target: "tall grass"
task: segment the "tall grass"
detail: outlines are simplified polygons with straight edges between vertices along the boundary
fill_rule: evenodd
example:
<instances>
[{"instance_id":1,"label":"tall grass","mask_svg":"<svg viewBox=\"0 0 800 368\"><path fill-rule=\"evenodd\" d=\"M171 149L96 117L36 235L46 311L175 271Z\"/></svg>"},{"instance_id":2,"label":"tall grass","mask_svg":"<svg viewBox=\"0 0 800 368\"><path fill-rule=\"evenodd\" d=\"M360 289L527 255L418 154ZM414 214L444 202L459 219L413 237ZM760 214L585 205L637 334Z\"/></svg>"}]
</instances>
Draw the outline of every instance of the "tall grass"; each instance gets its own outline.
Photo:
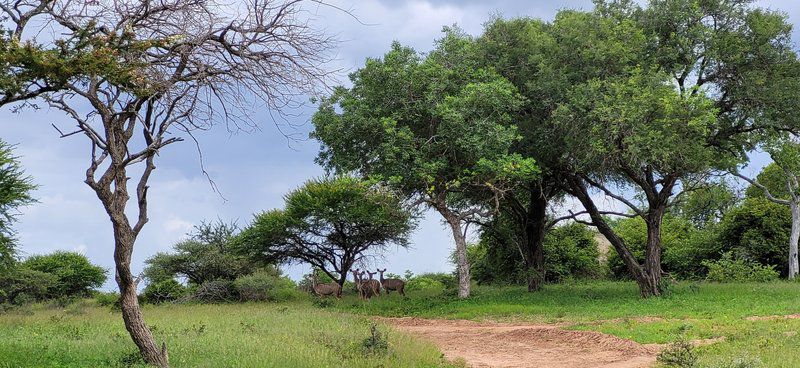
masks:
<instances>
[{"instance_id":1,"label":"tall grass","mask_svg":"<svg viewBox=\"0 0 800 368\"><path fill-rule=\"evenodd\" d=\"M428 344L380 326L381 333L387 336L388 348L378 353L366 348L364 342L372 336L371 321L363 317L313 308L307 301L288 304L167 305L146 308L144 312L157 340L167 343L171 362L174 367L441 367L448 366L437 349ZM0 316L0 367L121 367L142 365L118 315L106 308L90 306L71 310L55 310L42 307L12 311Z\"/></svg>"}]
</instances>

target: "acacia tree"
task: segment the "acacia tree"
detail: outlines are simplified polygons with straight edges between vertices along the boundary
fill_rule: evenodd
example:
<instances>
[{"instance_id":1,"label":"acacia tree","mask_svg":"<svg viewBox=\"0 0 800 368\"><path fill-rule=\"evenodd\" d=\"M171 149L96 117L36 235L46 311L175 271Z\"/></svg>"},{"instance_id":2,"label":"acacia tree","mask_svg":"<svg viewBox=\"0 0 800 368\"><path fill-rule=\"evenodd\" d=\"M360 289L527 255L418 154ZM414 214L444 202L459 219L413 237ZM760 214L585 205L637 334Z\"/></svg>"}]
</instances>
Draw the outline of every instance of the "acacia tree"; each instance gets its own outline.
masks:
<instances>
[{"instance_id":1,"label":"acacia tree","mask_svg":"<svg viewBox=\"0 0 800 368\"><path fill-rule=\"evenodd\" d=\"M341 177L332 179L312 180L287 195L285 209L267 211L257 216L251 225L242 231L237 242L241 252L266 263L281 262L300 262L307 263L322 271L338 283L340 293L351 268L357 263L367 261L367 257L378 256L391 244L407 248L409 236L414 227L411 215L404 207L401 198L387 188L350 177Z\"/></svg>"},{"instance_id":2,"label":"acacia tree","mask_svg":"<svg viewBox=\"0 0 800 368\"><path fill-rule=\"evenodd\" d=\"M773 161L755 178L748 177L735 170L732 174L746 181L752 185L752 190L762 191L764 196L770 201L789 207L791 212L791 229L788 247L788 279L795 279L800 269L800 262L798 258L798 242L800 242L800 145L790 137L771 142L767 149Z\"/></svg>"},{"instance_id":3,"label":"acacia tree","mask_svg":"<svg viewBox=\"0 0 800 368\"><path fill-rule=\"evenodd\" d=\"M511 183L534 175L537 171L533 161L509 153L510 146L520 138L511 124L512 114L523 102L514 86L497 74L475 62L473 40L457 31L448 29L434 51L424 57L413 50L395 43L382 59L367 59L365 67L351 74L352 88L338 88L332 96L324 100L313 119L315 130L311 135L323 144L317 161L330 169L345 173L353 172L387 183L411 199L413 203L436 210L450 227L456 244L456 259L459 282L459 298L467 298L470 293L470 278L466 239L468 223L486 218L499 207L499 202ZM479 192L483 198L476 200L472 195Z\"/></svg>"},{"instance_id":4,"label":"acacia tree","mask_svg":"<svg viewBox=\"0 0 800 368\"><path fill-rule=\"evenodd\" d=\"M0 8L11 25L0 46L0 83L5 88L2 103L37 97L53 108L64 112L76 125L76 130L66 130L61 136L81 135L87 138L90 148L90 159L85 182L96 194L111 221L113 230L116 279L121 295L122 316L127 329L147 364L168 367L167 346L158 347L144 321L136 296L136 279L129 268L135 241L148 220L148 181L155 167L155 159L164 147L183 140L177 133L191 134L198 129L209 129L214 123L223 122L232 128L256 124L249 116L251 108L263 106L276 110L292 105L298 97L313 93L328 74L323 69L332 39L314 30L302 16L303 2L297 0L277 1L249 1L233 6L198 0L170 0L148 1L128 0L86 1L24 0L20 1L0 1ZM41 44L34 36L48 31L61 36ZM132 219L126 209L130 199L129 189L133 189L135 215ZM129 183L134 174L138 177L134 183Z\"/></svg>"},{"instance_id":5,"label":"acacia tree","mask_svg":"<svg viewBox=\"0 0 800 368\"><path fill-rule=\"evenodd\" d=\"M11 226L16 219L20 207L34 202L31 192L35 188L30 179L22 170L18 158L14 156L10 145L0 139L0 272L15 264L15 249L14 232Z\"/></svg>"}]
</instances>

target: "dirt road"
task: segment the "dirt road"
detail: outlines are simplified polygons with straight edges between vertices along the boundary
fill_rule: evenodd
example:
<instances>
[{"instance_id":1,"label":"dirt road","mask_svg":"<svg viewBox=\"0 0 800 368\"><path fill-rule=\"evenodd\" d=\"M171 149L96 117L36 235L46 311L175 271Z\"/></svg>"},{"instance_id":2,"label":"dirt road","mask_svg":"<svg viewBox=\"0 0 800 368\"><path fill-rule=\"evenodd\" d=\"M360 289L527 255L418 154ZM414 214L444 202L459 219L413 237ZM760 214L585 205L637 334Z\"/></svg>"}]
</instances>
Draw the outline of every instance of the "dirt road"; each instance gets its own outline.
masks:
<instances>
[{"instance_id":1,"label":"dirt road","mask_svg":"<svg viewBox=\"0 0 800 368\"><path fill-rule=\"evenodd\" d=\"M552 325L541 325L477 322L457 320L435 320L411 318L382 319L399 330L424 338L436 344L449 360L463 359L471 367L494 367L579 368L641 368L653 366L659 347L642 345L631 341L596 332L584 331L568 331Z\"/></svg>"}]
</instances>

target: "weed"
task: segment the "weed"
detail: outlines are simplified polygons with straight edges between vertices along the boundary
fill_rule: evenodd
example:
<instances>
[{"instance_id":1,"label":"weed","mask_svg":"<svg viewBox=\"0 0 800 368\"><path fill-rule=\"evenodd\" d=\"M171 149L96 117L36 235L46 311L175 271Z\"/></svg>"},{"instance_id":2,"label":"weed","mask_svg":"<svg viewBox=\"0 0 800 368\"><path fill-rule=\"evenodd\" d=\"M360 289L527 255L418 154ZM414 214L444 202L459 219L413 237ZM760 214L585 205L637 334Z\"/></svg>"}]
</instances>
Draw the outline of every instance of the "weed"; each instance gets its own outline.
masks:
<instances>
[{"instance_id":1,"label":"weed","mask_svg":"<svg viewBox=\"0 0 800 368\"><path fill-rule=\"evenodd\" d=\"M658 362L667 367L684 368L694 368L698 367L698 355L692 343L684 339L681 339L671 344L659 354L657 358Z\"/></svg>"},{"instance_id":2,"label":"weed","mask_svg":"<svg viewBox=\"0 0 800 368\"><path fill-rule=\"evenodd\" d=\"M386 335L380 331L375 323L372 323L370 327L370 336L364 339L362 343L362 348L365 355L385 355L388 351L389 344Z\"/></svg>"}]
</instances>

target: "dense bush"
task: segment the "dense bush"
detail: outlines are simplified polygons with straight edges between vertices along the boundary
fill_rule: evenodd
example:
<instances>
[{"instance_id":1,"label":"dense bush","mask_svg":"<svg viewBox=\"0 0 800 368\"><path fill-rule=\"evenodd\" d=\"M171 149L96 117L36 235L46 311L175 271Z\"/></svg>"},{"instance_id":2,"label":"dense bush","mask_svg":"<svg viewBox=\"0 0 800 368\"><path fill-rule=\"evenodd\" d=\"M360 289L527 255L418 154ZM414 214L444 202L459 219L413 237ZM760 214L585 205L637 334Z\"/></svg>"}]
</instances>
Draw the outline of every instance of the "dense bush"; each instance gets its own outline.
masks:
<instances>
[{"instance_id":1,"label":"dense bush","mask_svg":"<svg viewBox=\"0 0 800 368\"><path fill-rule=\"evenodd\" d=\"M263 272L259 272L251 275L243 276L236 279L233 284L241 301L283 301L291 299L296 295L297 291L295 283L288 278L275 273Z\"/></svg>"},{"instance_id":2,"label":"dense bush","mask_svg":"<svg viewBox=\"0 0 800 368\"><path fill-rule=\"evenodd\" d=\"M149 283L140 296L144 302L155 304L174 301L188 294L188 288L177 281L172 279Z\"/></svg>"},{"instance_id":3,"label":"dense bush","mask_svg":"<svg viewBox=\"0 0 800 368\"><path fill-rule=\"evenodd\" d=\"M195 289L194 298L196 301L208 303L216 303L229 302L238 300L238 296L232 280L214 280L205 282Z\"/></svg>"},{"instance_id":4,"label":"dense bush","mask_svg":"<svg viewBox=\"0 0 800 368\"><path fill-rule=\"evenodd\" d=\"M21 304L27 302L43 300L48 298L50 291L58 283L57 276L28 268L20 266L15 266L0 273L0 303Z\"/></svg>"},{"instance_id":5,"label":"dense bush","mask_svg":"<svg viewBox=\"0 0 800 368\"><path fill-rule=\"evenodd\" d=\"M236 224L228 224L220 221L215 223L203 223L195 227L189 238L174 245L172 253L158 253L145 261L145 277L152 283L184 277L190 284L200 285L208 281L223 279L232 281L241 276L250 274L261 269L259 265L248 258L238 254L233 250L232 242L238 230Z\"/></svg>"},{"instance_id":6,"label":"dense bush","mask_svg":"<svg viewBox=\"0 0 800 368\"><path fill-rule=\"evenodd\" d=\"M445 285L441 282L432 278L427 277L423 276L417 276L407 281L405 287L405 291L417 291L421 290L442 292L446 289Z\"/></svg>"},{"instance_id":7,"label":"dense bush","mask_svg":"<svg viewBox=\"0 0 800 368\"><path fill-rule=\"evenodd\" d=\"M724 251L732 251L740 257L754 261L761 264L774 266L784 278L788 271L788 246L791 223L791 215L789 207L766 200L765 198L748 198L739 206L730 211L722 220L719 239L720 244L725 246Z\"/></svg>"},{"instance_id":8,"label":"dense bush","mask_svg":"<svg viewBox=\"0 0 800 368\"><path fill-rule=\"evenodd\" d=\"M740 257L735 259L731 252L726 252L718 261L704 261L703 265L708 268L707 281L716 282L765 282L777 280L780 274L774 269L774 266L765 266L753 261L749 261Z\"/></svg>"},{"instance_id":9,"label":"dense bush","mask_svg":"<svg viewBox=\"0 0 800 368\"><path fill-rule=\"evenodd\" d=\"M98 266L91 264L87 257L81 254L73 252L58 251L51 254L32 256L21 263L19 267L48 274L53 275L56 281L47 289L47 298L88 296L93 289L102 285L106 279L106 270Z\"/></svg>"},{"instance_id":10,"label":"dense bush","mask_svg":"<svg viewBox=\"0 0 800 368\"><path fill-rule=\"evenodd\" d=\"M664 219L662 226L662 268L674 277L680 279L702 279L706 275L706 270L701 263L706 260L715 260L719 258L723 250L722 244L718 241L717 237L719 226L710 223L704 228L697 228L687 218L668 215ZM643 263L647 234L646 223L639 217L615 220L612 224L615 231L625 242L635 257ZM621 279L629 278L629 272L617 253L612 249L608 258L609 267L614 278Z\"/></svg>"},{"instance_id":11,"label":"dense bush","mask_svg":"<svg viewBox=\"0 0 800 368\"><path fill-rule=\"evenodd\" d=\"M110 308L115 309L120 309L121 305L120 304L120 294L117 292L99 292L95 294L95 301L101 306Z\"/></svg>"},{"instance_id":12,"label":"dense bush","mask_svg":"<svg viewBox=\"0 0 800 368\"><path fill-rule=\"evenodd\" d=\"M604 266L599 263L598 245L594 237L594 233L586 225L575 223L570 223L551 229L545 236L543 247L545 262L545 282L558 282L568 278L595 278L603 276L606 272ZM479 243L471 246L468 250L468 254L472 267L472 277L480 284L525 284L527 279L525 267L517 246L511 239L512 228L503 228L505 223L500 223L500 227L492 230L486 230L482 233Z\"/></svg>"}]
</instances>

